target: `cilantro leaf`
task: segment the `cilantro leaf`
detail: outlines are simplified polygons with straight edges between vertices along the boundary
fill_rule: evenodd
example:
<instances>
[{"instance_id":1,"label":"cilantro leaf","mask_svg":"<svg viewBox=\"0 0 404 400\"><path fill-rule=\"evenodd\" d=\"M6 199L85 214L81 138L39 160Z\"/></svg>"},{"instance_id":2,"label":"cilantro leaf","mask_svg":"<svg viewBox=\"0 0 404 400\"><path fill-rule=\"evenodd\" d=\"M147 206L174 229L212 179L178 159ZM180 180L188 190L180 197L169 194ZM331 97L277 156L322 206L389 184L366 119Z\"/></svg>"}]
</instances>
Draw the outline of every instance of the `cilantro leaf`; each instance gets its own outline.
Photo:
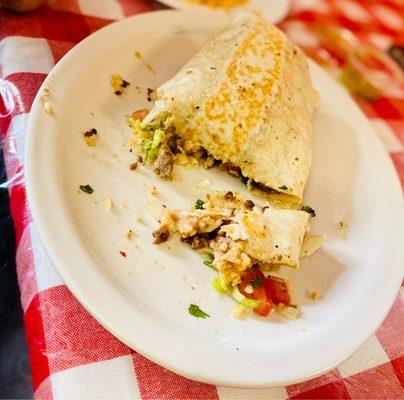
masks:
<instances>
[{"instance_id":1,"label":"cilantro leaf","mask_svg":"<svg viewBox=\"0 0 404 400\"><path fill-rule=\"evenodd\" d=\"M262 287L263 285L261 278L258 276L256 277L249 282L252 287Z\"/></svg>"},{"instance_id":2,"label":"cilantro leaf","mask_svg":"<svg viewBox=\"0 0 404 400\"><path fill-rule=\"evenodd\" d=\"M309 206L305 205L303 205L301 209L301 210L306 212L310 214L312 218L316 216L316 213L314 209Z\"/></svg>"},{"instance_id":3,"label":"cilantro leaf","mask_svg":"<svg viewBox=\"0 0 404 400\"><path fill-rule=\"evenodd\" d=\"M203 204L204 206L204 202L202 200L198 199L197 199L195 203L195 209L202 210L204 209Z\"/></svg>"},{"instance_id":4,"label":"cilantro leaf","mask_svg":"<svg viewBox=\"0 0 404 400\"><path fill-rule=\"evenodd\" d=\"M287 190L288 189L286 185L283 185L278 188L282 190Z\"/></svg>"},{"instance_id":5,"label":"cilantro leaf","mask_svg":"<svg viewBox=\"0 0 404 400\"><path fill-rule=\"evenodd\" d=\"M205 265L210 268L215 270L215 269L212 264L214 258L213 254L209 254L208 257L209 255L210 260L207 260L203 262L204 264Z\"/></svg>"},{"instance_id":6,"label":"cilantro leaf","mask_svg":"<svg viewBox=\"0 0 404 400\"><path fill-rule=\"evenodd\" d=\"M212 269L215 269L212 264L212 261L204 261L203 264Z\"/></svg>"},{"instance_id":7,"label":"cilantro leaf","mask_svg":"<svg viewBox=\"0 0 404 400\"><path fill-rule=\"evenodd\" d=\"M91 186L87 184L88 185L81 185L79 186L80 190L88 194L92 194L94 191L94 190Z\"/></svg>"},{"instance_id":8,"label":"cilantro leaf","mask_svg":"<svg viewBox=\"0 0 404 400\"><path fill-rule=\"evenodd\" d=\"M190 304L188 308L188 310L189 314L197 318L209 318L210 316L210 315L201 310L198 305L192 304Z\"/></svg>"}]
</instances>

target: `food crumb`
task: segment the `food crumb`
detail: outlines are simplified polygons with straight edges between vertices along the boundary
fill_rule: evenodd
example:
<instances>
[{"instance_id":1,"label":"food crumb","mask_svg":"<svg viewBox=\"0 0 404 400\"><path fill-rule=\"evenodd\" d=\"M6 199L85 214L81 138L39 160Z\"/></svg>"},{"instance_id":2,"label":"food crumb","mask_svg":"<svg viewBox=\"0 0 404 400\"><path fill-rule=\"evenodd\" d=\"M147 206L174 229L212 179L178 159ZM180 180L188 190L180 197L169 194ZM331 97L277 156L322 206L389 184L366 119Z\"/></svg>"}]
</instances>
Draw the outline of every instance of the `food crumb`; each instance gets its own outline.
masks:
<instances>
[{"instance_id":1,"label":"food crumb","mask_svg":"<svg viewBox=\"0 0 404 400\"><path fill-rule=\"evenodd\" d=\"M187 279L186 275L182 275L181 278L182 281L186 281Z\"/></svg>"},{"instance_id":2,"label":"food crumb","mask_svg":"<svg viewBox=\"0 0 404 400\"><path fill-rule=\"evenodd\" d=\"M122 78L119 74L115 74L110 76L110 83L114 90L114 92L116 95L120 95L124 93L126 87L130 85L130 83Z\"/></svg>"},{"instance_id":3,"label":"food crumb","mask_svg":"<svg viewBox=\"0 0 404 400\"><path fill-rule=\"evenodd\" d=\"M119 251L119 252L121 256L126 258L127 256L127 254L123 251Z\"/></svg>"},{"instance_id":4,"label":"food crumb","mask_svg":"<svg viewBox=\"0 0 404 400\"><path fill-rule=\"evenodd\" d=\"M157 194L157 190L155 186L153 186L152 188L151 186L150 193L152 195L156 195Z\"/></svg>"},{"instance_id":5,"label":"food crumb","mask_svg":"<svg viewBox=\"0 0 404 400\"><path fill-rule=\"evenodd\" d=\"M146 117L149 112L149 110L144 108L142 109L137 110L132 113L132 117L135 121L137 120L141 121Z\"/></svg>"},{"instance_id":6,"label":"food crumb","mask_svg":"<svg viewBox=\"0 0 404 400\"><path fill-rule=\"evenodd\" d=\"M208 179L204 179L206 180L199 181L196 186L198 188L202 188L206 187L210 185L210 181Z\"/></svg>"},{"instance_id":7,"label":"food crumb","mask_svg":"<svg viewBox=\"0 0 404 400\"><path fill-rule=\"evenodd\" d=\"M338 233L341 238L345 239L347 235L348 226L348 222L345 220L341 220L339 221L338 222Z\"/></svg>"},{"instance_id":8,"label":"food crumb","mask_svg":"<svg viewBox=\"0 0 404 400\"><path fill-rule=\"evenodd\" d=\"M160 260L154 259L153 262L158 266L160 266L163 270L167 270L166 269L165 265L162 264L158 261Z\"/></svg>"},{"instance_id":9,"label":"food crumb","mask_svg":"<svg viewBox=\"0 0 404 400\"><path fill-rule=\"evenodd\" d=\"M109 210L111 210L113 205L112 199L111 198L107 198L104 203L106 208Z\"/></svg>"},{"instance_id":10,"label":"food crumb","mask_svg":"<svg viewBox=\"0 0 404 400\"><path fill-rule=\"evenodd\" d=\"M50 90L46 88L45 88L42 93L41 98L40 96L40 100L43 104L45 102L47 97L49 97L50 93Z\"/></svg>"},{"instance_id":11,"label":"food crumb","mask_svg":"<svg viewBox=\"0 0 404 400\"><path fill-rule=\"evenodd\" d=\"M141 220L141 216L139 214L135 214L133 217L134 221L139 222Z\"/></svg>"},{"instance_id":12,"label":"food crumb","mask_svg":"<svg viewBox=\"0 0 404 400\"><path fill-rule=\"evenodd\" d=\"M84 192L88 194L92 194L94 191L94 190L91 186L87 184L88 185L80 185L79 188L82 192Z\"/></svg>"},{"instance_id":13,"label":"food crumb","mask_svg":"<svg viewBox=\"0 0 404 400\"><path fill-rule=\"evenodd\" d=\"M95 128L91 128L93 129L87 131L83 133L84 140L89 147L95 147L96 143L97 135L97 131Z\"/></svg>"},{"instance_id":14,"label":"food crumb","mask_svg":"<svg viewBox=\"0 0 404 400\"><path fill-rule=\"evenodd\" d=\"M133 238L134 234L135 233L131 230L128 230L128 232L126 234L127 239L130 240Z\"/></svg>"},{"instance_id":15,"label":"food crumb","mask_svg":"<svg viewBox=\"0 0 404 400\"><path fill-rule=\"evenodd\" d=\"M147 99L150 103L152 100L152 95L154 91L153 89L149 88L147 88Z\"/></svg>"},{"instance_id":16,"label":"food crumb","mask_svg":"<svg viewBox=\"0 0 404 400\"><path fill-rule=\"evenodd\" d=\"M138 164L139 163L135 162L130 165L130 169L131 171L135 171L137 168Z\"/></svg>"},{"instance_id":17,"label":"food crumb","mask_svg":"<svg viewBox=\"0 0 404 400\"><path fill-rule=\"evenodd\" d=\"M322 295L316 291L312 291L309 293L309 297L313 300L320 300L322 297Z\"/></svg>"},{"instance_id":18,"label":"food crumb","mask_svg":"<svg viewBox=\"0 0 404 400\"><path fill-rule=\"evenodd\" d=\"M150 64L146 62L142 59L142 55L139 51L135 51L134 54L136 58L140 60L143 64L150 72L155 73L154 69L153 68Z\"/></svg>"},{"instance_id":19,"label":"food crumb","mask_svg":"<svg viewBox=\"0 0 404 400\"><path fill-rule=\"evenodd\" d=\"M49 102L45 101L43 105L43 111L49 115L55 114L54 113L54 112L53 108Z\"/></svg>"}]
</instances>

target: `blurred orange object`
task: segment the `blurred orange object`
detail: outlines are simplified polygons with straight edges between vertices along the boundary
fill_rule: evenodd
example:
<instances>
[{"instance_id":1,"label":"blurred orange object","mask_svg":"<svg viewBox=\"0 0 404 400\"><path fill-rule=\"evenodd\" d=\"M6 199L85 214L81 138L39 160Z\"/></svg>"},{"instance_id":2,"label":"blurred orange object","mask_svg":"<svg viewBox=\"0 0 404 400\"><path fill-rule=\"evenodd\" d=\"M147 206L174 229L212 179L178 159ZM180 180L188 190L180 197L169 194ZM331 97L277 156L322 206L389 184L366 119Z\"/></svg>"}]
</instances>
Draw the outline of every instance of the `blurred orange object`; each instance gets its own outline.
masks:
<instances>
[{"instance_id":1,"label":"blurred orange object","mask_svg":"<svg viewBox=\"0 0 404 400\"><path fill-rule=\"evenodd\" d=\"M47 1L48 0L0 0L0 5L11 10L19 12L24 12L31 11L44 5Z\"/></svg>"},{"instance_id":2,"label":"blurred orange object","mask_svg":"<svg viewBox=\"0 0 404 400\"><path fill-rule=\"evenodd\" d=\"M245 3L249 1L250 0L187 0L189 1L203 5L213 8L223 8L227 9L238 6Z\"/></svg>"},{"instance_id":3,"label":"blurred orange object","mask_svg":"<svg viewBox=\"0 0 404 400\"><path fill-rule=\"evenodd\" d=\"M321 49L305 49L308 55L312 57L323 66L330 69L334 76L341 81L350 92L370 102L374 102L384 95L399 98L404 98L404 77L399 65L384 52L370 45L361 43L350 30L329 24L319 23L313 26L315 32L321 44Z\"/></svg>"}]
</instances>

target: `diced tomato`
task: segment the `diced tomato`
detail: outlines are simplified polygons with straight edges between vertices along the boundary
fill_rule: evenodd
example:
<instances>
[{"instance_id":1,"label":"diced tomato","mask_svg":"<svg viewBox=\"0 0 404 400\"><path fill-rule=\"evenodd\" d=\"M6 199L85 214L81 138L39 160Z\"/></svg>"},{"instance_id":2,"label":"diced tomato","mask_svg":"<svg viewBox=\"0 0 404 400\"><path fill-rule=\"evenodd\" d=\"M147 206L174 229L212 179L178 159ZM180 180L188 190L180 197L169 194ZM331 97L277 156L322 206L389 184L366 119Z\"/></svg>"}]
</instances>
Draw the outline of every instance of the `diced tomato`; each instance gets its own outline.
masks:
<instances>
[{"instance_id":1,"label":"diced tomato","mask_svg":"<svg viewBox=\"0 0 404 400\"><path fill-rule=\"evenodd\" d=\"M291 301L287 286L285 281L279 278L270 277L272 278L266 278L265 285L266 290L270 293L273 303L277 305L281 303L287 306L290 305Z\"/></svg>"},{"instance_id":2,"label":"diced tomato","mask_svg":"<svg viewBox=\"0 0 404 400\"><path fill-rule=\"evenodd\" d=\"M238 288L240 292L248 299L259 300L260 304L254 308L254 312L266 317L272 309L274 304L277 305L281 303L285 305L290 305L291 301L286 282L280 278L271 277L267 278L265 276L259 268L257 268L250 271L244 278ZM251 293L245 291L248 285L253 289Z\"/></svg>"},{"instance_id":3,"label":"diced tomato","mask_svg":"<svg viewBox=\"0 0 404 400\"><path fill-rule=\"evenodd\" d=\"M242 281L238 288L241 293L247 298L261 301L257 307L253 308L255 312L263 316L267 316L272 309L273 305L272 300L268 292L265 287L265 281L266 279L262 271L257 268L249 272ZM252 293L247 293L245 290L249 284L252 288Z\"/></svg>"},{"instance_id":4,"label":"diced tomato","mask_svg":"<svg viewBox=\"0 0 404 400\"><path fill-rule=\"evenodd\" d=\"M258 298L255 300L260 300L260 302L258 306L254 308L254 312L262 316L267 316L271 311L273 307L273 305L271 301L264 295L262 298Z\"/></svg>"}]
</instances>

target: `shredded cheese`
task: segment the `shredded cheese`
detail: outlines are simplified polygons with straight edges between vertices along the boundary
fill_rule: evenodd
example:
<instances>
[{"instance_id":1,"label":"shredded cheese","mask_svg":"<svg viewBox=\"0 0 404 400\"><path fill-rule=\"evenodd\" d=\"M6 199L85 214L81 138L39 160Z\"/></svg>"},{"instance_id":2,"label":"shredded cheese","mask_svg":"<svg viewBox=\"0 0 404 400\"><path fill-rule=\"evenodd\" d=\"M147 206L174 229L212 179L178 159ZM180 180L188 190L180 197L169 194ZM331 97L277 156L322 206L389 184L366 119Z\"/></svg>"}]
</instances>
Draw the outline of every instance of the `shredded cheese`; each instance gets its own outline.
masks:
<instances>
[{"instance_id":1,"label":"shredded cheese","mask_svg":"<svg viewBox=\"0 0 404 400\"><path fill-rule=\"evenodd\" d=\"M345 239L347 235L348 226L348 222L345 220L342 220L338 221L338 230L339 236L343 239Z\"/></svg>"}]
</instances>

